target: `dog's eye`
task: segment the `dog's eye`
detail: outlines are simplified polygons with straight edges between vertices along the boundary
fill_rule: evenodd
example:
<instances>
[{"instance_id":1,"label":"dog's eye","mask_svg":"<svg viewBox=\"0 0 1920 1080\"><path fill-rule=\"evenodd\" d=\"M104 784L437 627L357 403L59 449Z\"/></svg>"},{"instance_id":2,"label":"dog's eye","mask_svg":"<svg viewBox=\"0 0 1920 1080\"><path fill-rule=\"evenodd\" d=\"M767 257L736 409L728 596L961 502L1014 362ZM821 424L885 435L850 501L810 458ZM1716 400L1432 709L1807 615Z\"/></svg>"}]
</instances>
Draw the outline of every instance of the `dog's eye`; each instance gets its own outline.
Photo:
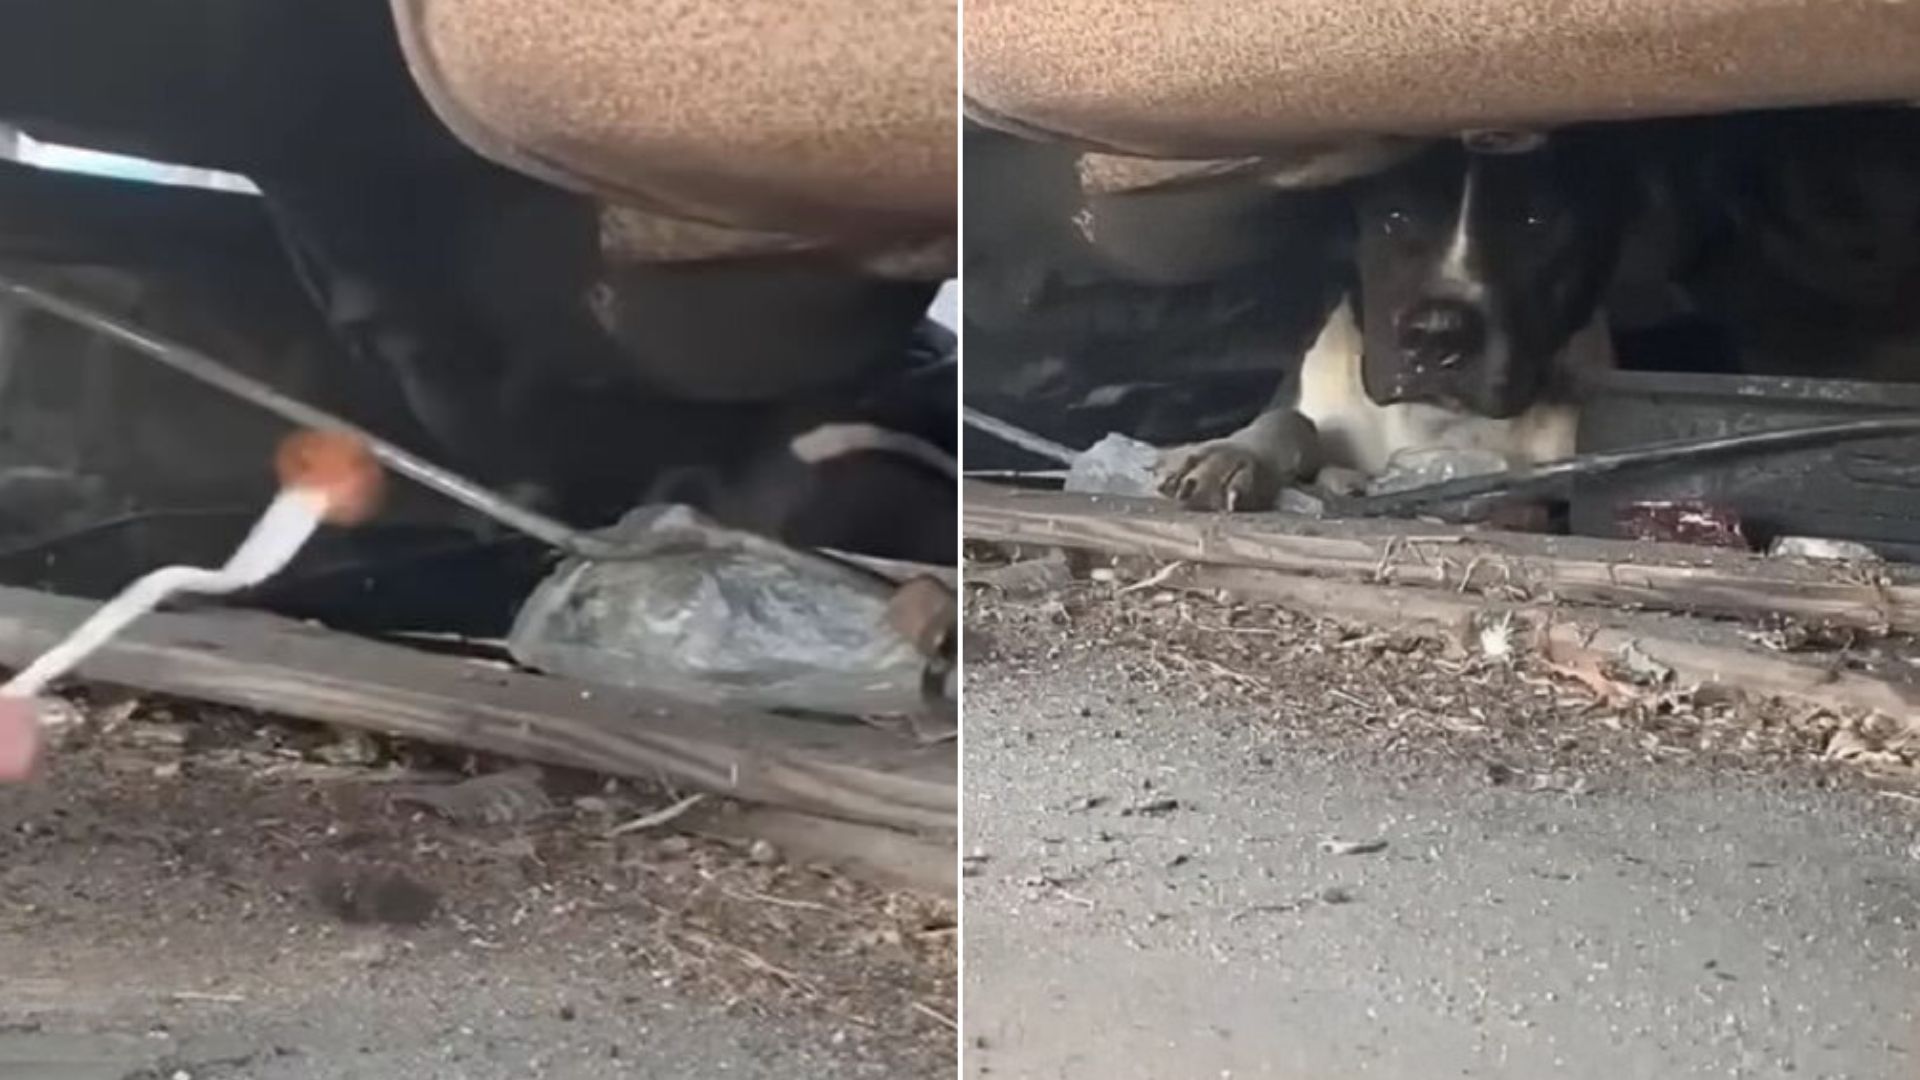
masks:
<instances>
[{"instance_id":1,"label":"dog's eye","mask_svg":"<svg viewBox=\"0 0 1920 1080\"><path fill-rule=\"evenodd\" d=\"M1382 218L1382 229L1389 236L1395 237L1404 236L1411 224L1411 217L1403 210L1396 208L1385 212Z\"/></svg>"}]
</instances>

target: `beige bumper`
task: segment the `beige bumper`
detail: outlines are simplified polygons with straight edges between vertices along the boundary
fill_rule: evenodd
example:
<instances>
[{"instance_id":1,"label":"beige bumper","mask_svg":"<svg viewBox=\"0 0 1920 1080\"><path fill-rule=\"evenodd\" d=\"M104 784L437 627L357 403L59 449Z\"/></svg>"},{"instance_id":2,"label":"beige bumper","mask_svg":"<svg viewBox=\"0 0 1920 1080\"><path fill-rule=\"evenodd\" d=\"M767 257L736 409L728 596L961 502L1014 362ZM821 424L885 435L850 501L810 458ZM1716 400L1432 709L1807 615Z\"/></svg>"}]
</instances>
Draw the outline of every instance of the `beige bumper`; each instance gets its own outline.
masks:
<instances>
[{"instance_id":1,"label":"beige bumper","mask_svg":"<svg viewBox=\"0 0 1920 1080\"><path fill-rule=\"evenodd\" d=\"M832 245L874 249L924 243L952 231L957 201L956 10L952 0L905 0L878 6L842 0L393 0L401 40L417 81L438 114L469 145L504 165L639 211L638 216L679 219L711 226L678 229L629 221L615 227L671 246L656 253L677 258Z\"/></svg>"}]
</instances>

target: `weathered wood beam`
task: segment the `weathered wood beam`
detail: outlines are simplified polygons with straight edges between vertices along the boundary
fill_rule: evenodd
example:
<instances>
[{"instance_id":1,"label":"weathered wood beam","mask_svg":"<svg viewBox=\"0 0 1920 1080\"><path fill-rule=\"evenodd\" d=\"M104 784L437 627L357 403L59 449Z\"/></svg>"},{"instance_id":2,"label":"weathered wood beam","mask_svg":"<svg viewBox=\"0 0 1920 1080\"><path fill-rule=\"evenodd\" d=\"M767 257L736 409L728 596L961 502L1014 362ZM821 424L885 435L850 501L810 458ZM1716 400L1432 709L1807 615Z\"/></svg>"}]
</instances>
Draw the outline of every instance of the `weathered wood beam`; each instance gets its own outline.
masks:
<instances>
[{"instance_id":1,"label":"weathered wood beam","mask_svg":"<svg viewBox=\"0 0 1920 1080\"><path fill-rule=\"evenodd\" d=\"M1419 635L1471 650L1475 626L1507 613L1513 616L1516 637L1563 663L1597 663L1619 658L1630 646L1651 661L1670 667L1681 684L1711 684L1748 697L1772 698L1823 710L1875 712L1920 725L1920 678L1904 666L1877 672L1840 668L1831 652L1782 653L1746 641L1729 625L1674 616L1535 605L1508 606L1478 598L1421 589L1313 579L1274 571L1229 567L1197 566L1180 569L1166 578L1165 587L1225 594L1336 620Z\"/></svg>"},{"instance_id":2,"label":"weathered wood beam","mask_svg":"<svg viewBox=\"0 0 1920 1080\"><path fill-rule=\"evenodd\" d=\"M210 611L159 614L145 618L88 661L79 677L530 760L646 779L669 778L687 787L824 816L948 838L957 831L956 761L951 746L913 747L897 736L861 724L803 720L688 703L662 694L623 690L501 669L364 640L252 612ZM19 667L54 642L94 608L90 602L14 588L0 588L0 665Z\"/></svg>"},{"instance_id":3,"label":"weathered wood beam","mask_svg":"<svg viewBox=\"0 0 1920 1080\"><path fill-rule=\"evenodd\" d=\"M1920 633L1920 572L1896 565L1825 564L1680 545L1505 533L1404 521L1326 521L1271 514L1224 515L1190 512L1154 501L1013 490L975 483L965 487L963 529L967 539L1066 547L1203 564L1251 567L1347 581L1413 585L1508 598L1527 598L1748 619L1778 614L1809 622Z\"/></svg>"}]
</instances>

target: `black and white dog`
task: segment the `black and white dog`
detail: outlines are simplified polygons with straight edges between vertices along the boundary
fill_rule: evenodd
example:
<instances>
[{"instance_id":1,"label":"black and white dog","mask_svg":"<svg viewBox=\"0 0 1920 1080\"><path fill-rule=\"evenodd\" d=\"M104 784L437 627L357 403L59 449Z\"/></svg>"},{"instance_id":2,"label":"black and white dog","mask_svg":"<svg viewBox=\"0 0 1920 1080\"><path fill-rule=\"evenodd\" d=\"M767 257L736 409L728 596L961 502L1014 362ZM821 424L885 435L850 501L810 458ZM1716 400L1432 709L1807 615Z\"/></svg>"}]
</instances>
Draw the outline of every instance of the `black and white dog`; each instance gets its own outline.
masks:
<instances>
[{"instance_id":1,"label":"black and white dog","mask_svg":"<svg viewBox=\"0 0 1920 1080\"><path fill-rule=\"evenodd\" d=\"M1575 373L1584 366L1612 364L1611 344L1602 306L1641 187L1635 161L1606 129L1572 129L1550 135L1480 135L1435 147L1386 173L1357 182L1351 192L1356 232L1348 286L1295 373L1285 380L1267 410L1231 436L1162 453L1162 490L1194 509L1266 509L1289 482L1380 474L1396 452L1411 448L1481 449L1501 453L1515 467L1563 457L1573 452L1577 415L1571 397Z\"/></svg>"},{"instance_id":2,"label":"black and white dog","mask_svg":"<svg viewBox=\"0 0 1920 1080\"><path fill-rule=\"evenodd\" d=\"M778 405L754 424L760 434L729 460L668 468L655 481L646 502L679 502L696 507L723 524L768 536L797 547L826 548L887 559L951 566L958 561L957 338L944 327L927 320L917 330L908 365Z\"/></svg>"}]
</instances>

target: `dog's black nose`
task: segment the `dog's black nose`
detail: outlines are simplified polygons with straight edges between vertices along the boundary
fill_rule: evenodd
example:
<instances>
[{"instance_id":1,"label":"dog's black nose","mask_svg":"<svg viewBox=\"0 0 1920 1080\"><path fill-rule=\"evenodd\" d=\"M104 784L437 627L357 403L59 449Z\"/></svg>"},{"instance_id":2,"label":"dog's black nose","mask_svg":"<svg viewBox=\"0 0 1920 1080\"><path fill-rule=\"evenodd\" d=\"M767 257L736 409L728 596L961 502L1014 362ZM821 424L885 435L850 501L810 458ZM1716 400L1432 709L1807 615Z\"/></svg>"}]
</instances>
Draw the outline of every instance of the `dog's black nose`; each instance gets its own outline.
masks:
<instances>
[{"instance_id":1,"label":"dog's black nose","mask_svg":"<svg viewBox=\"0 0 1920 1080\"><path fill-rule=\"evenodd\" d=\"M1397 334L1401 348L1406 354L1419 359L1448 366L1475 357L1484 347L1487 336L1486 321L1481 312L1471 304L1455 300L1428 300L1406 310L1398 321Z\"/></svg>"}]
</instances>

